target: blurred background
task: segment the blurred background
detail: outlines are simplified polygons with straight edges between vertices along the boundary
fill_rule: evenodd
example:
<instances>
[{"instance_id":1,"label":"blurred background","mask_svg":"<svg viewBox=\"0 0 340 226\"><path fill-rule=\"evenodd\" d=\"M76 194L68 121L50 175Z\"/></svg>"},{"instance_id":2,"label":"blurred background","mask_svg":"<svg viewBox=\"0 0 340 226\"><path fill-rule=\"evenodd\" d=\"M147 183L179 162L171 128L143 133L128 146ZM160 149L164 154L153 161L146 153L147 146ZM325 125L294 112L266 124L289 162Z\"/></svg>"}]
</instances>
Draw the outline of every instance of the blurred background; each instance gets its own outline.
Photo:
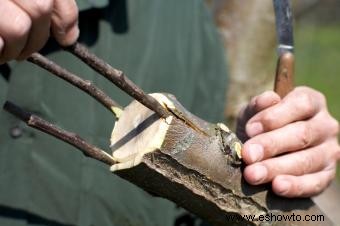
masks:
<instances>
[{"instance_id":1,"label":"blurred background","mask_svg":"<svg viewBox=\"0 0 340 226\"><path fill-rule=\"evenodd\" d=\"M340 17L340 0L320 0L318 1L308 1L310 2L315 2L301 12L296 18L295 29L296 51L296 83L300 85L304 84L315 88L322 91L327 97L331 113L340 121L340 103L339 99L340 95Z\"/></svg>"},{"instance_id":2,"label":"blurred background","mask_svg":"<svg viewBox=\"0 0 340 226\"><path fill-rule=\"evenodd\" d=\"M321 91L326 95L330 111L339 121L340 119L340 87L339 89L340 81L340 0L319 0L317 1L308 1L310 2L315 2L305 9L296 19L295 33L296 45L296 55L297 59L296 64L296 85L307 85L312 87ZM340 179L340 167L338 167L338 179Z\"/></svg>"}]
</instances>

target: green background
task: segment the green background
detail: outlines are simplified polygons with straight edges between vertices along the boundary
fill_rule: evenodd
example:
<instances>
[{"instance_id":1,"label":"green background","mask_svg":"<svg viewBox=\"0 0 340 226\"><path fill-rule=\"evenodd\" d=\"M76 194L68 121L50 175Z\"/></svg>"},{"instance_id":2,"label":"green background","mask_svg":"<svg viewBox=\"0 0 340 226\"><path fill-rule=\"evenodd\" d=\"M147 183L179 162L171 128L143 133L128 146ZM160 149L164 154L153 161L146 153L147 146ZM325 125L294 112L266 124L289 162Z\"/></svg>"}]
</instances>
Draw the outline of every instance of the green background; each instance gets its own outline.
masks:
<instances>
[{"instance_id":1,"label":"green background","mask_svg":"<svg viewBox=\"0 0 340 226\"><path fill-rule=\"evenodd\" d=\"M322 24L318 25L306 24L297 24L295 29L296 55L296 67L295 80L297 85L306 85L314 88L324 93L327 99L330 112L337 120L340 120L340 87L339 89L340 81L340 24L332 24L328 25ZM339 173L339 166L338 169L338 179L340 178Z\"/></svg>"}]
</instances>

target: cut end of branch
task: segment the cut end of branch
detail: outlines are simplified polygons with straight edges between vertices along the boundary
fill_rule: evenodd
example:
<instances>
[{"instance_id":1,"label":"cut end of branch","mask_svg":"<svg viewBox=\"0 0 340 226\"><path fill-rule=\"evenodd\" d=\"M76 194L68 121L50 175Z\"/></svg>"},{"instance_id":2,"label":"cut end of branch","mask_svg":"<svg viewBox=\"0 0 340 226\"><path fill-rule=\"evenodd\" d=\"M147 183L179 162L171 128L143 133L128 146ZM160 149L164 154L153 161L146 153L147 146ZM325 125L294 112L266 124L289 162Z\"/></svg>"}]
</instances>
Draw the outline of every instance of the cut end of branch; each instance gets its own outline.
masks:
<instances>
[{"instance_id":1,"label":"cut end of branch","mask_svg":"<svg viewBox=\"0 0 340 226\"><path fill-rule=\"evenodd\" d=\"M165 119L161 118L152 111L137 101L133 101L130 105L125 108L124 113L115 125L111 137L111 145L113 160L119 162L111 167L111 171L130 168L139 164L142 160L144 155L158 150L161 148L167 132L173 118L171 115ZM166 99L168 104L173 105L163 94L153 94L152 96L162 103L162 100Z\"/></svg>"},{"instance_id":2,"label":"cut end of branch","mask_svg":"<svg viewBox=\"0 0 340 226\"><path fill-rule=\"evenodd\" d=\"M104 151L97 147L87 142L76 134L62 129L51 123L31 113L26 111L13 103L7 101L4 106L5 110L14 115L25 122L31 127L35 128L41 131L65 142L70 144L80 150L85 156L93 158L98 160L106 164L111 165L115 164L114 159Z\"/></svg>"},{"instance_id":3,"label":"cut end of branch","mask_svg":"<svg viewBox=\"0 0 340 226\"><path fill-rule=\"evenodd\" d=\"M25 122L28 123L32 115L31 113L24 111L19 107L13 103L9 101L6 101L3 107L3 109L19 118L20 119Z\"/></svg>"},{"instance_id":4,"label":"cut end of branch","mask_svg":"<svg viewBox=\"0 0 340 226\"><path fill-rule=\"evenodd\" d=\"M119 107L113 106L112 105L111 109L116 118L119 119L123 113L123 109Z\"/></svg>"}]
</instances>

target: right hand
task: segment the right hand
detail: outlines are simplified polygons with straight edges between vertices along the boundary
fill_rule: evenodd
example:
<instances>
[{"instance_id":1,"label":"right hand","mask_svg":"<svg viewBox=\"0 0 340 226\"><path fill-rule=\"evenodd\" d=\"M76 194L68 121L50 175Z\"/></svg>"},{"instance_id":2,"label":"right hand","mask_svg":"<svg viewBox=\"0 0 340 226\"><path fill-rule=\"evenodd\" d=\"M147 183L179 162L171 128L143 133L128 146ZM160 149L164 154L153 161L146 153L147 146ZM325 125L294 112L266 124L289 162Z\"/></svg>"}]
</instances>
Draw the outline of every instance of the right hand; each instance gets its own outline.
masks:
<instances>
[{"instance_id":1,"label":"right hand","mask_svg":"<svg viewBox=\"0 0 340 226\"><path fill-rule=\"evenodd\" d=\"M0 7L0 65L13 59L20 60L26 59L32 53L40 50L46 43L50 35L50 31L59 44L63 46L67 46L73 44L77 39L79 34L78 21L78 9L75 0L1 0Z\"/></svg>"}]
</instances>

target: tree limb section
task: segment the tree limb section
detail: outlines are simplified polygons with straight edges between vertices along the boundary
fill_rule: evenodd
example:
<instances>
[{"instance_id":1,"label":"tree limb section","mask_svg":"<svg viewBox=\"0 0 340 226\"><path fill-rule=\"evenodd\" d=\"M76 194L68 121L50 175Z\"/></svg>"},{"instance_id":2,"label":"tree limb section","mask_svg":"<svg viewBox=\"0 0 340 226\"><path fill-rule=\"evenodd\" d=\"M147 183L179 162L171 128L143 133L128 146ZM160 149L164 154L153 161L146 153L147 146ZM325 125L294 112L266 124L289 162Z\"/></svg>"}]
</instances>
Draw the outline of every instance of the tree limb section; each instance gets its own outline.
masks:
<instances>
[{"instance_id":1,"label":"tree limb section","mask_svg":"<svg viewBox=\"0 0 340 226\"><path fill-rule=\"evenodd\" d=\"M154 113L136 101L133 101L124 111L122 116L116 124L113 133L113 157L108 156L101 150L87 143L76 135L63 131L9 103L6 104L4 108L28 123L28 125L50 134L82 150L86 155L112 166L111 169L116 170L115 165L133 161L133 166L116 172L116 174L145 190L151 193L168 199L174 202L208 221L213 225L332 225L324 213L309 199L285 199L272 194L267 186L251 186L242 180L241 166L230 153L234 142L230 139L231 133L217 124L210 124L194 116L188 112L183 112L188 117L204 129L208 136L201 133L190 127L181 120L175 117L168 121L162 118L154 117ZM305 216L320 215L324 216L323 222L303 221L284 221L270 222L250 221L240 218L245 215L250 215L258 217L266 214L291 216L292 214L301 216L302 220ZM157 137L154 131L158 129L167 129L159 148L149 149L151 139ZM181 106L173 97L167 96L177 106ZM238 216L233 221L227 216ZM158 126L167 123L167 127ZM178 107L182 112L184 108Z\"/></svg>"},{"instance_id":2,"label":"tree limb section","mask_svg":"<svg viewBox=\"0 0 340 226\"><path fill-rule=\"evenodd\" d=\"M332 225L323 212L309 199L288 199L279 197L272 193L269 186L249 186L242 178L241 166L232 155L232 146L239 141L231 139L232 133L217 124L210 124L192 115L189 117L210 135L208 137L194 130L177 118L173 118L167 130L163 143L160 148L143 156L141 163L131 168L116 171L117 174L151 193L164 197L174 202L208 221L214 225L267 225L268 222L238 220L231 221L226 217L231 215L240 216L250 215L258 217L268 214L289 216L293 214L300 215L303 220L305 215L322 215L326 218L324 222L291 221L273 222L269 225ZM151 115L145 113L146 109L136 102L132 102L125 110L122 117L115 126L112 136L116 138L115 133L121 135L121 139L115 139L116 143L123 140L125 145L113 150L113 158L118 151L117 157L121 156L120 150L129 151L135 156L136 148L138 152L148 149L141 140L146 139L153 139L154 134L147 134L147 130L135 130L138 125L129 122L135 122L137 117L143 123L140 118L147 119ZM181 106L172 96L166 95L176 106ZM127 142L127 133L131 140ZM123 117L128 115L129 121ZM191 113L183 112L183 114L189 115ZM131 135L131 130L137 133ZM178 107L176 109L187 110ZM115 166L110 168L116 170ZM126 131L126 127L131 129Z\"/></svg>"}]
</instances>

